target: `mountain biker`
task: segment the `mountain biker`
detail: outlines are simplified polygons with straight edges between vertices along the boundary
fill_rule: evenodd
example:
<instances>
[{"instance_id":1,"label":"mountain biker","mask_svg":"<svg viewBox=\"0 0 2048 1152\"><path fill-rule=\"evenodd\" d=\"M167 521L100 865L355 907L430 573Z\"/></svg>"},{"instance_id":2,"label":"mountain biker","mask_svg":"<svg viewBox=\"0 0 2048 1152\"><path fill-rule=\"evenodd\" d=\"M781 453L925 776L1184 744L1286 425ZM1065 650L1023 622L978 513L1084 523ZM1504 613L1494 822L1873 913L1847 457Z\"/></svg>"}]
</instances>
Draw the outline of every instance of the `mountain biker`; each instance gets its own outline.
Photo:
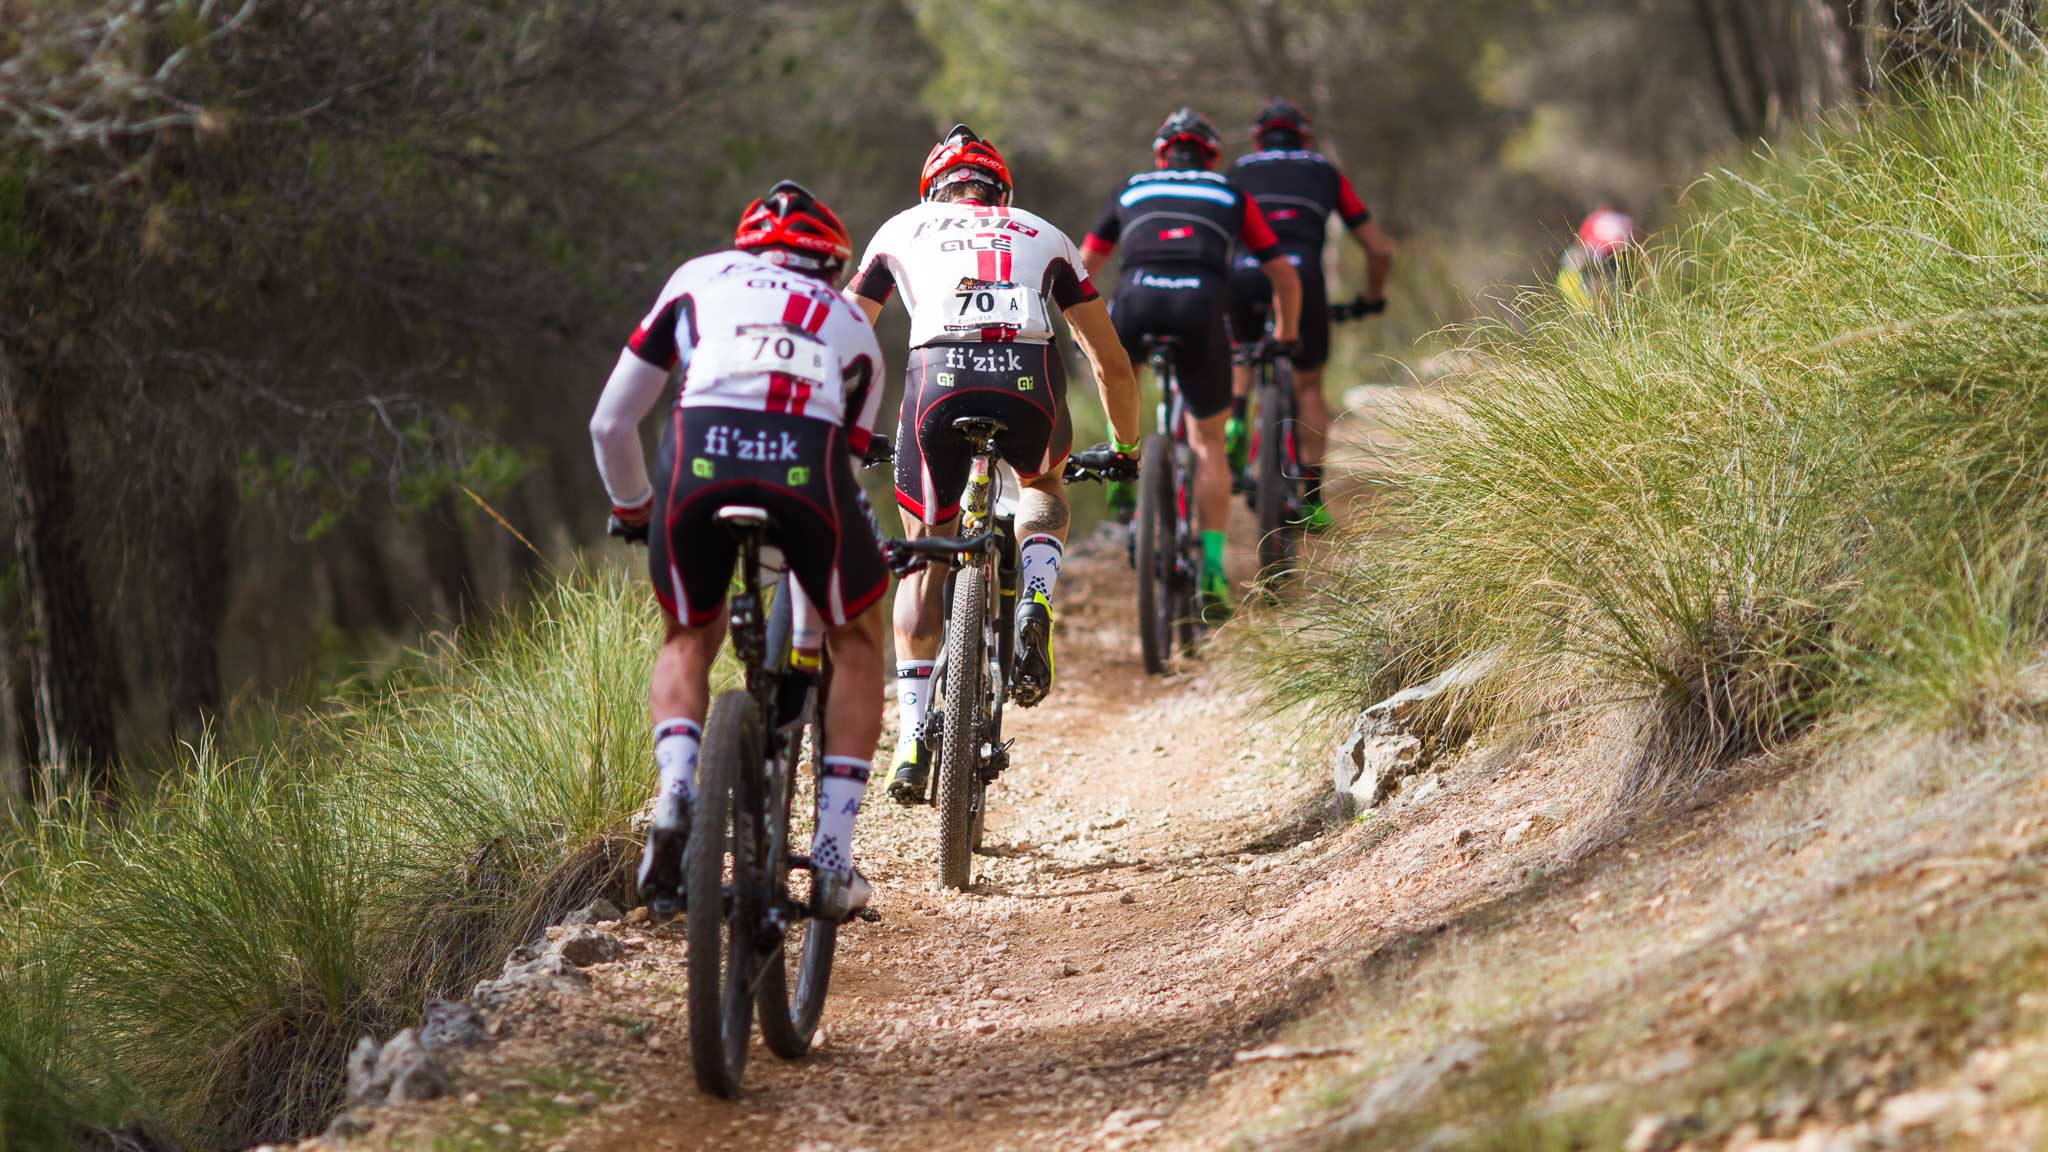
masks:
<instances>
[{"instance_id":1,"label":"mountain biker","mask_svg":"<svg viewBox=\"0 0 2048 1152\"><path fill-rule=\"evenodd\" d=\"M1008 166L995 148L960 124L934 146L921 172L919 204L892 217L874 236L847 291L871 321L898 292L911 316L910 346L895 456L895 489L906 536L914 539L951 531L973 452L950 422L966 414L999 418L1008 426L995 442L1022 484L1017 517L1021 601L1016 610L1014 698L1021 707L1035 706L1053 687L1052 598L1059 573L1069 515L1061 471L1072 441L1062 359L1056 347L1050 308L1061 311L1092 366L1118 454L1135 456L1140 430L1136 378L1107 313L1070 238L1042 218L1010 206L1013 186ZM921 738L932 670L942 638L944 574L929 569L904 578L894 607L900 730L888 790L899 803L915 804L925 796L930 760Z\"/></svg>"},{"instance_id":2,"label":"mountain biker","mask_svg":"<svg viewBox=\"0 0 2048 1152\"><path fill-rule=\"evenodd\" d=\"M1590 309L1606 291L1618 274L1621 253L1637 239L1633 219L1609 203L1604 202L1582 220L1575 239L1561 258L1556 284L1561 295L1576 308Z\"/></svg>"},{"instance_id":3,"label":"mountain biker","mask_svg":"<svg viewBox=\"0 0 2048 1152\"><path fill-rule=\"evenodd\" d=\"M708 673L726 632L723 608L738 546L714 514L734 504L762 506L773 514L773 537L801 590L792 605L800 645L821 615L833 664L814 840L813 911L822 918L841 921L867 905L871 885L852 864L852 832L879 735L882 695L881 599L889 578L872 513L853 475L852 460L866 450L882 395L883 358L869 323L834 290L852 250L839 218L801 186L784 180L746 208L735 232L734 249L694 258L676 271L621 354L590 423L598 466L613 505L614 532L649 542L650 573L668 628L653 669L650 699L660 785L638 877L639 895L658 911L679 909L696 766L709 698ZM655 484L650 482L637 429L679 367L682 381L660 444Z\"/></svg>"},{"instance_id":4,"label":"mountain biker","mask_svg":"<svg viewBox=\"0 0 2048 1152\"><path fill-rule=\"evenodd\" d=\"M1303 522L1311 531L1323 531L1330 523L1321 493L1322 461L1329 416L1321 385L1330 342L1329 305L1322 260L1327 219L1333 212L1368 255L1367 286L1358 299L1365 313L1383 311L1394 249L1343 172L1313 146L1310 119L1286 100L1273 100L1258 113L1251 126L1257 150L1238 157L1231 175L1253 198L1278 238L1286 260L1298 271L1303 286L1299 350L1292 358L1300 424L1297 453L1304 479ZM1240 346L1255 344L1263 337L1273 291L1257 256L1241 247L1233 262L1231 322L1233 341ZM1226 441L1233 474L1244 471L1247 447L1246 410L1253 368L1241 365L1234 370L1232 414L1226 426Z\"/></svg>"},{"instance_id":5,"label":"mountain biker","mask_svg":"<svg viewBox=\"0 0 2048 1152\"><path fill-rule=\"evenodd\" d=\"M1301 296L1300 280L1259 208L1238 183L1214 171L1222 141L1207 118L1185 106L1166 118L1154 138L1155 170L1134 174L1117 190L1081 246L1088 273L1097 273L1120 243L1124 247L1123 273L1113 310L1117 331L1132 359L1142 358L1146 335L1178 337L1177 365L1195 457L1196 519L1202 536L1203 558L1199 590L1208 613L1228 612L1231 599L1222 561L1231 489L1223 430L1230 403L1229 339L1226 324L1233 245L1242 245L1269 275L1278 317L1275 336L1286 346L1296 338Z\"/></svg>"}]
</instances>

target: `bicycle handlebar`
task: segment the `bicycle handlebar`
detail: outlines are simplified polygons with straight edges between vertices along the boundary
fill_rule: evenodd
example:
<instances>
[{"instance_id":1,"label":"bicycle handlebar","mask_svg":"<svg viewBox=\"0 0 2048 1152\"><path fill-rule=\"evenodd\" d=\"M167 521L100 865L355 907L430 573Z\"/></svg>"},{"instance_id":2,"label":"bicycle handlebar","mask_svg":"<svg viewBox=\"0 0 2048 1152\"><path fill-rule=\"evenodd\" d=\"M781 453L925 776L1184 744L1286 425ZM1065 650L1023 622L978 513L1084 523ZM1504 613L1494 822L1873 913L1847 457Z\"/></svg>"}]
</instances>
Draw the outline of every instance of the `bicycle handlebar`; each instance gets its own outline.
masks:
<instances>
[{"instance_id":1,"label":"bicycle handlebar","mask_svg":"<svg viewBox=\"0 0 2048 1152\"><path fill-rule=\"evenodd\" d=\"M1134 458L1119 455L1108 444L1100 444L1068 456L1063 472L1063 478L1067 483L1085 480L1107 482L1136 479L1139 474L1139 462Z\"/></svg>"},{"instance_id":2,"label":"bicycle handlebar","mask_svg":"<svg viewBox=\"0 0 2048 1152\"><path fill-rule=\"evenodd\" d=\"M974 537L938 536L913 540L887 539L882 542L883 555L892 570L900 577L922 569L932 560L952 560L962 555L982 553L993 546L998 537L995 532L986 532Z\"/></svg>"},{"instance_id":3,"label":"bicycle handlebar","mask_svg":"<svg viewBox=\"0 0 2048 1152\"><path fill-rule=\"evenodd\" d=\"M1342 323L1385 312L1386 302L1384 298L1368 301L1361 292L1351 300L1329 306L1330 319L1336 323Z\"/></svg>"}]
</instances>

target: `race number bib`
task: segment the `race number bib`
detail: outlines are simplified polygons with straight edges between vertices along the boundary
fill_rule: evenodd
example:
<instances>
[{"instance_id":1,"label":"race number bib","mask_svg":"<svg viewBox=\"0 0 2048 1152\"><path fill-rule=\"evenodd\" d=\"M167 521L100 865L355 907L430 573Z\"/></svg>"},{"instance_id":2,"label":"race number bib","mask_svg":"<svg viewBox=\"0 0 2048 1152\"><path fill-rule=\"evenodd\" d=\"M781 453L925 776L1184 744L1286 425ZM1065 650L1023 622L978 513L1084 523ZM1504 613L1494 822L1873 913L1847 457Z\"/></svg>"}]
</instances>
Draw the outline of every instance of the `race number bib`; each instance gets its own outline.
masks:
<instances>
[{"instance_id":1,"label":"race number bib","mask_svg":"<svg viewBox=\"0 0 2048 1152\"><path fill-rule=\"evenodd\" d=\"M830 350L822 340L797 327L781 324L741 325L728 339L708 343L694 352L690 373L693 378L707 381L731 377L774 373L783 375L819 388L832 379Z\"/></svg>"},{"instance_id":2,"label":"race number bib","mask_svg":"<svg viewBox=\"0 0 2048 1152\"><path fill-rule=\"evenodd\" d=\"M953 294L946 316L947 331L979 331L986 328L1025 329L1040 326L1041 300L1035 291L1013 283L963 279Z\"/></svg>"}]
</instances>

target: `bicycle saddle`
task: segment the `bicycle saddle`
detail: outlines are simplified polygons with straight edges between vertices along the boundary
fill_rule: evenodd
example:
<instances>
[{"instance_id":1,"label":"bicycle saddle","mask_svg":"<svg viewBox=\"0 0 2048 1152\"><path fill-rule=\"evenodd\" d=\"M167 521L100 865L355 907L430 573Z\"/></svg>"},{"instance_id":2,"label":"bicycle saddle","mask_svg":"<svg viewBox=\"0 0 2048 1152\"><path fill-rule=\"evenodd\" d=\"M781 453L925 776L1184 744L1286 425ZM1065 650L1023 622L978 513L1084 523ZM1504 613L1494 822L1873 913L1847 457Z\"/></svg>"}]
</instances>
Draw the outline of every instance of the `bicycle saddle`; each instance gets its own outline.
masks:
<instances>
[{"instance_id":1,"label":"bicycle saddle","mask_svg":"<svg viewBox=\"0 0 2048 1152\"><path fill-rule=\"evenodd\" d=\"M1003 420L980 416L966 416L951 420L951 427L970 438L993 437L1007 431L1007 424Z\"/></svg>"},{"instance_id":2,"label":"bicycle saddle","mask_svg":"<svg viewBox=\"0 0 2048 1152\"><path fill-rule=\"evenodd\" d=\"M767 509L757 506L734 504L720 508L714 515L717 520L740 527L762 527L769 523L770 517Z\"/></svg>"}]
</instances>

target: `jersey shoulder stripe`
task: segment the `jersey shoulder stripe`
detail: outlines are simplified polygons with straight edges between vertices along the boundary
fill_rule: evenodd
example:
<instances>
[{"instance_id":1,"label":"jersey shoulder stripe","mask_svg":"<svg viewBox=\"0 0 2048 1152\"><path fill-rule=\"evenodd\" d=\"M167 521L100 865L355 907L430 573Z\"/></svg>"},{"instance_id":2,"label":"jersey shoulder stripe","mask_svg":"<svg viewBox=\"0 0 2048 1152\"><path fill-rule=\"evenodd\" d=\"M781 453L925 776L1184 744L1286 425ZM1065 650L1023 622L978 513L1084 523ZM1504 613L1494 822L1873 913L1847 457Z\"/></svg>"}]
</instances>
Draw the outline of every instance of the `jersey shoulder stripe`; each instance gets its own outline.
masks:
<instances>
[{"instance_id":1,"label":"jersey shoulder stripe","mask_svg":"<svg viewBox=\"0 0 2048 1152\"><path fill-rule=\"evenodd\" d=\"M1214 187L1202 184L1175 185L1162 183L1130 186L1119 196L1119 203L1127 207L1152 199L1167 197L1198 199L1233 206L1239 202L1237 194L1226 187Z\"/></svg>"}]
</instances>

